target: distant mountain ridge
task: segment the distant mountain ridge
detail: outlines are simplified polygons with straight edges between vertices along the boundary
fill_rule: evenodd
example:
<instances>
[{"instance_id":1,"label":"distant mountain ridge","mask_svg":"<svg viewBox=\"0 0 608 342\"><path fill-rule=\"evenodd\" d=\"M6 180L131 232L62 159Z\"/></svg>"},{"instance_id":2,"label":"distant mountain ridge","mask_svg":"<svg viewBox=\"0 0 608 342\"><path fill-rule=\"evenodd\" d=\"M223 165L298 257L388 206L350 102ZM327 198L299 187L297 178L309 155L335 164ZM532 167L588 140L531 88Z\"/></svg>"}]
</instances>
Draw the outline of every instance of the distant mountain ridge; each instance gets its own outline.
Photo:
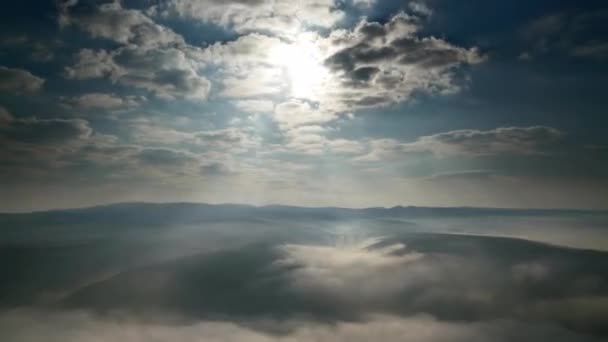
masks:
<instances>
[{"instance_id":1,"label":"distant mountain ridge","mask_svg":"<svg viewBox=\"0 0 608 342\"><path fill-rule=\"evenodd\" d=\"M64 224L85 222L108 223L155 224L174 223L192 223L208 221L265 219L310 219L333 220L357 219L396 218L425 218L487 216L545 216L568 215L589 215L608 214L606 211L549 209L517 209L462 207L437 207L397 206L388 208L380 207L374 207L358 209L333 207L303 207L280 205L257 206L238 204L215 204L184 202L162 203L136 202L127 202L83 208L52 210L27 213L8 213L0 214L0 223L28 222L33 223L40 222L56 224Z\"/></svg>"}]
</instances>

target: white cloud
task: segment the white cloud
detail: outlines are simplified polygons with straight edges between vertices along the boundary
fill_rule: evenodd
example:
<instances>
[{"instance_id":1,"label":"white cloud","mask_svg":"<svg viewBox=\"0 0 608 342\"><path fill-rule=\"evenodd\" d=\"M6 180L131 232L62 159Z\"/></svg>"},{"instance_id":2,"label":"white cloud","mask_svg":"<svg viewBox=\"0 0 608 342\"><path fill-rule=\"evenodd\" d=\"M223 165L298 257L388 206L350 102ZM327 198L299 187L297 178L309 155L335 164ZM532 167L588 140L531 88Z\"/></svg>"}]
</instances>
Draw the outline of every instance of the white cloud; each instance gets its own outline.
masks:
<instances>
[{"instance_id":1,"label":"white cloud","mask_svg":"<svg viewBox=\"0 0 608 342\"><path fill-rule=\"evenodd\" d=\"M211 86L209 80L201 74L202 62L198 57L196 49L184 48L151 48L143 49L132 46L128 46L111 52L83 49L76 56L76 65L65 67L65 77L76 79L84 79L106 77L112 81L137 88L148 90L158 97L166 99L184 98L204 100L208 96Z\"/></svg>"},{"instance_id":2,"label":"white cloud","mask_svg":"<svg viewBox=\"0 0 608 342\"><path fill-rule=\"evenodd\" d=\"M250 113L268 113L274 111L274 103L269 100L239 100L234 102L235 106L239 109L245 112Z\"/></svg>"},{"instance_id":3,"label":"white cloud","mask_svg":"<svg viewBox=\"0 0 608 342\"><path fill-rule=\"evenodd\" d=\"M215 76L223 87L221 94L228 97L239 98L244 98L277 94L281 93L286 87L281 68L276 62L273 53L277 47L285 44L279 38L253 33L248 35L240 36L237 40L225 43L215 43L206 48L202 53L203 58L206 63L220 67L219 71Z\"/></svg>"},{"instance_id":4,"label":"white cloud","mask_svg":"<svg viewBox=\"0 0 608 342\"><path fill-rule=\"evenodd\" d=\"M417 267L408 268L408 264L423 258L423 254L407 250L405 245L399 243L380 246L382 239L363 239L359 241L340 241L334 245L286 245L281 247L282 257L277 264L289 268L293 268L289 275L293 287L299 291L319 293L340 301L344 300L362 303L371 303L389 300L409 286L421 275L416 273L422 270Z\"/></svg>"},{"instance_id":5,"label":"white cloud","mask_svg":"<svg viewBox=\"0 0 608 342\"><path fill-rule=\"evenodd\" d=\"M336 8L337 3L333 0L306 0L295 2L287 0L261 0L249 1L233 0L221 2L210 0L197 1L193 0L172 0L163 3L154 8L154 12L161 15L176 15L198 19L205 22L209 22L232 28L238 32L255 31L272 31L279 34L287 32L296 32L306 25L322 27L332 27L344 17L344 12Z\"/></svg>"},{"instance_id":6,"label":"white cloud","mask_svg":"<svg viewBox=\"0 0 608 342\"><path fill-rule=\"evenodd\" d=\"M254 136L249 132L233 127L221 129L200 131L182 131L164 126L149 120L135 120L129 126L130 132L134 140L138 143L148 146L177 145L185 144L205 149L207 151L212 151L226 153L239 153L254 148L259 145L259 138Z\"/></svg>"},{"instance_id":7,"label":"white cloud","mask_svg":"<svg viewBox=\"0 0 608 342\"><path fill-rule=\"evenodd\" d=\"M88 33L95 38L103 38L115 41L124 44L134 44L140 46L152 47L165 46L172 44L184 45L185 43L182 37L166 27L159 25L140 11L132 9L127 9L123 8L119 1L99 5L91 14L87 14L72 16L68 16L67 10L63 18L64 22L76 25Z\"/></svg>"},{"instance_id":8,"label":"white cloud","mask_svg":"<svg viewBox=\"0 0 608 342\"><path fill-rule=\"evenodd\" d=\"M74 79L78 80L94 78L105 77L117 73L118 67L114 62L112 54L102 49L98 50L86 49L81 49L75 56L76 63L74 65L65 67L64 72L64 76L69 79Z\"/></svg>"},{"instance_id":9,"label":"white cloud","mask_svg":"<svg viewBox=\"0 0 608 342\"><path fill-rule=\"evenodd\" d=\"M412 1L408 3L408 7L415 13L426 16L430 16L433 12L431 8L424 2L418 1Z\"/></svg>"},{"instance_id":10,"label":"white cloud","mask_svg":"<svg viewBox=\"0 0 608 342\"><path fill-rule=\"evenodd\" d=\"M329 55L325 63L332 70L337 80L326 90L326 96L316 100L327 102L338 111L346 111L359 108L381 106L409 100L416 91L431 93L451 93L460 90L460 82L453 70L461 66L482 63L486 59L477 48L462 48L443 39L432 37L420 37L417 33L421 30L420 18L400 12L384 24L362 20L353 31L337 31L323 43L328 46Z\"/></svg>"},{"instance_id":11,"label":"white cloud","mask_svg":"<svg viewBox=\"0 0 608 342\"><path fill-rule=\"evenodd\" d=\"M161 320L140 321L135 318L126 316L98 316L85 311L51 312L22 309L5 312L0 315L0 337L7 341L16 342L34 342L42 340L53 342L93 342L115 340L130 342L140 342L153 340L193 342L197 341L214 342L242 341L259 342L308 342L312 341L361 342L378 341L433 342L442 341L465 342L505 342L515 340L525 342L548 340L559 342L587 342L600 341L595 338L577 334L563 328L548 324L535 324L504 320L491 320L480 322L446 322L424 314L406 317L382 315L371 315L359 322L338 322L331 324L302 320L288 320L280 321L268 320L236 322L218 320L210 321L196 321L185 324L165 323Z\"/></svg>"},{"instance_id":12,"label":"white cloud","mask_svg":"<svg viewBox=\"0 0 608 342\"><path fill-rule=\"evenodd\" d=\"M310 103L299 100L291 100L276 105L274 112L274 118L281 127L281 128L286 130L297 126L324 123L331 121L337 118L335 114L318 108L314 108Z\"/></svg>"}]
</instances>

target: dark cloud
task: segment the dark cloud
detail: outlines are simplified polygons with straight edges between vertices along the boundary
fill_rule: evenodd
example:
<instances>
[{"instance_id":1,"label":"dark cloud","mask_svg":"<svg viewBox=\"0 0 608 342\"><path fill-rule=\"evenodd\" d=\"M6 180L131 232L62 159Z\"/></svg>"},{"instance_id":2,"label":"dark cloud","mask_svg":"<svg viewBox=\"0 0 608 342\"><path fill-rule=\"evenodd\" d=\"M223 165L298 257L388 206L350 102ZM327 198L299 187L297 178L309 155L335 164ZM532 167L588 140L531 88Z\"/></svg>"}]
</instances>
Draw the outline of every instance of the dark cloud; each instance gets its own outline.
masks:
<instances>
[{"instance_id":1,"label":"dark cloud","mask_svg":"<svg viewBox=\"0 0 608 342\"><path fill-rule=\"evenodd\" d=\"M361 67L357 69L356 69L351 72L351 78L356 81L359 81L366 82L372 79L380 70L379 68L373 67Z\"/></svg>"},{"instance_id":2,"label":"dark cloud","mask_svg":"<svg viewBox=\"0 0 608 342\"><path fill-rule=\"evenodd\" d=\"M468 63L472 64L480 62L484 59L476 49L465 49L457 47L441 39L432 37L420 38L416 36L419 26L418 20L405 14L394 16L387 24L363 22L355 29L355 34L360 36L358 43L339 51L327 59L326 63L332 67L343 70L349 71L360 65L377 65L381 67L386 63L394 62L407 65L417 65L427 68L444 68Z\"/></svg>"},{"instance_id":3,"label":"dark cloud","mask_svg":"<svg viewBox=\"0 0 608 342\"><path fill-rule=\"evenodd\" d=\"M604 38L608 32L604 24L608 17L608 11L603 9L592 12L581 12L575 13L559 12L543 15L524 26L521 30L521 34L526 42L531 45L529 48L530 52L524 52L529 56L537 55L558 54L598 61L602 61L608 58L608 41Z\"/></svg>"},{"instance_id":4,"label":"dark cloud","mask_svg":"<svg viewBox=\"0 0 608 342\"><path fill-rule=\"evenodd\" d=\"M88 138L92 134L92 130L87 121L82 119L48 119L27 118L23 119L14 119L9 121L7 125L0 126L0 138L8 141L17 142L39 144L45 144L64 143L76 140Z\"/></svg>"},{"instance_id":5,"label":"dark cloud","mask_svg":"<svg viewBox=\"0 0 608 342\"><path fill-rule=\"evenodd\" d=\"M483 131L477 130L461 130L445 132L419 138L417 142L407 145L406 149L414 150L418 149L431 151L438 154L490 155L503 153L526 154L534 154L543 153L543 149L554 148L556 143L563 139L564 133L552 127L536 126L530 127L503 127L492 130Z\"/></svg>"},{"instance_id":6,"label":"dark cloud","mask_svg":"<svg viewBox=\"0 0 608 342\"><path fill-rule=\"evenodd\" d=\"M168 166L170 167L181 166L185 165L189 163L196 162L197 159L192 156L180 151L177 151L169 149L144 149L134 156L135 158L143 163L159 167L164 167Z\"/></svg>"},{"instance_id":7,"label":"dark cloud","mask_svg":"<svg viewBox=\"0 0 608 342\"><path fill-rule=\"evenodd\" d=\"M24 92L28 93L35 92L41 89L45 81L44 79L34 75L29 71L17 68L9 68L4 66L0 66L0 91L7 91L20 93Z\"/></svg>"}]
</instances>

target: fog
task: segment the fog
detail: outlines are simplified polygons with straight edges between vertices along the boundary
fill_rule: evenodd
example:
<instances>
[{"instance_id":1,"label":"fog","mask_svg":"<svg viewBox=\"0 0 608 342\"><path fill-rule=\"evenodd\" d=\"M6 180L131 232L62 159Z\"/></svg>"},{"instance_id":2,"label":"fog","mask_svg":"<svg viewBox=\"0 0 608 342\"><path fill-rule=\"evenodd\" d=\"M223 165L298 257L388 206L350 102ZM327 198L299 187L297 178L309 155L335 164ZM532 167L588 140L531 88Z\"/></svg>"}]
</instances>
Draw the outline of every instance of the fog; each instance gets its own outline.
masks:
<instances>
[{"instance_id":1,"label":"fog","mask_svg":"<svg viewBox=\"0 0 608 342\"><path fill-rule=\"evenodd\" d=\"M189 204L126 204L96 208L38 213L1 215L0 258L0 340L5 341L148 341L152 339L160 341L492 341L599 341L608 338L608 254L606 247L608 214L597 212L405 208L355 210L332 208L217 206Z\"/></svg>"}]
</instances>

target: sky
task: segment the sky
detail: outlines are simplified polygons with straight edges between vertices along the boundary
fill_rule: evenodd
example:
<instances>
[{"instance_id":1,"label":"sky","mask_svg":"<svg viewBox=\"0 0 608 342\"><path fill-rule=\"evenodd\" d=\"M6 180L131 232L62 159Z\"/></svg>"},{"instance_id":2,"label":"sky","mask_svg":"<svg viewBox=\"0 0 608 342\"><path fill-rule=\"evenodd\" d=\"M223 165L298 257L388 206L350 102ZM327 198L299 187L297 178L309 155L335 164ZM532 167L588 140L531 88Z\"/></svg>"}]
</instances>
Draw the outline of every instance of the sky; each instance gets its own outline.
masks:
<instances>
[{"instance_id":1,"label":"sky","mask_svg":"<svg viewBox=\"0 0 608 342\"><path fill-rule=\"evenodd\" d=\"M26 0L4 4L0 17L0 211L21 211L84 206L125 201L235 203L359 207L404 205L608 209L608 138L606 127L608 64L608 5L603 1L562 1L336 0L206 0L42 1Z\"/></svg>"}]
</instances>

